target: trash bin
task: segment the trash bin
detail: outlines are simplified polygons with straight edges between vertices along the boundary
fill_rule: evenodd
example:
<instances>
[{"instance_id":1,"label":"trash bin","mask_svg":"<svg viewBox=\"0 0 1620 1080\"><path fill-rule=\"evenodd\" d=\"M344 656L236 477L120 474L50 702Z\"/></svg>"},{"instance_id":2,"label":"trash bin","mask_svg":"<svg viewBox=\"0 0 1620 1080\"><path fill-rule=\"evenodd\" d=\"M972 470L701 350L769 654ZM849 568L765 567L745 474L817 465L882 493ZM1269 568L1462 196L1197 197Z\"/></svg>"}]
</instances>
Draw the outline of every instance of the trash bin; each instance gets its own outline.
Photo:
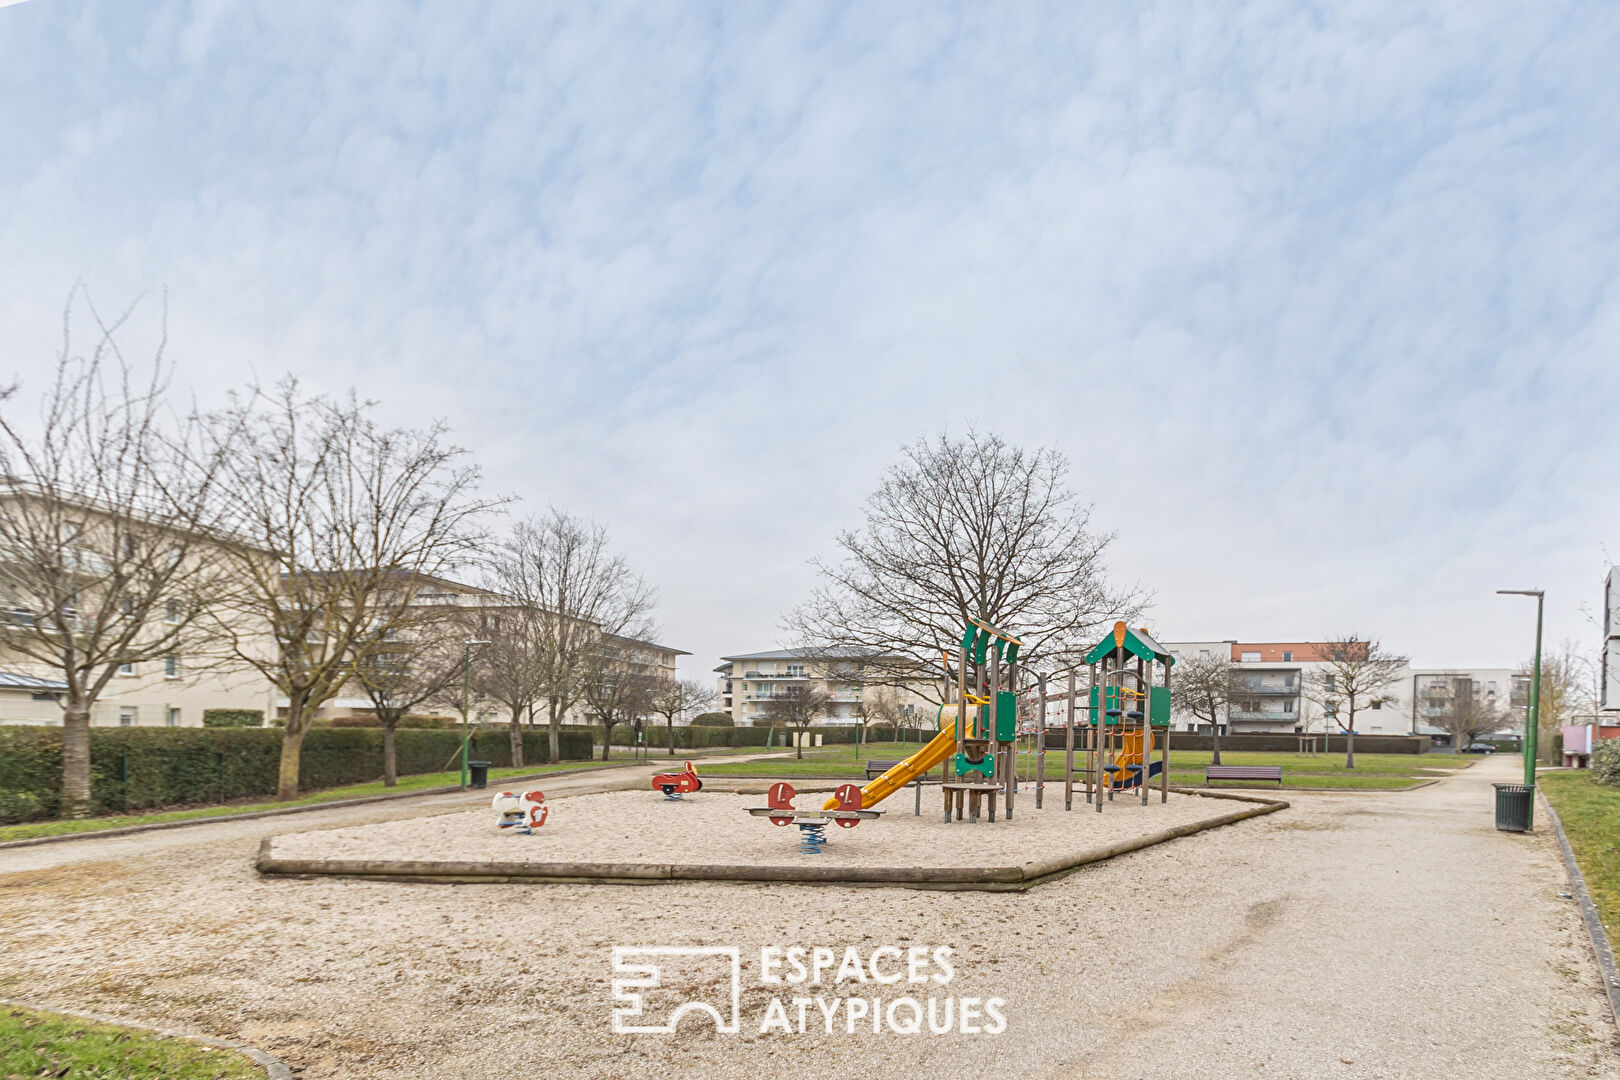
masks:
<instances>
[{"instance_id":1,"label":"trash bin","mask_svg":"<svg viewBox=\"0 0 1620 1080\"><path fill-rule=\"evenodd\" d=\"M1533 789L1525 784L1492 784L1496 792L1496 828L1502 831L1531 832L1531 813Z\"/></svg>"},{"instance_id":2,"label":"trash bin","mask_svg":"<svg viewBox=\"0 0 1620 1080\"><path fill-rule=\"evenodd\" d=\"M469 781L471 787L481 789L487 786L488 771L492 763L487 760L468 760L470 777Z\"/></svg>"}]
</instances>

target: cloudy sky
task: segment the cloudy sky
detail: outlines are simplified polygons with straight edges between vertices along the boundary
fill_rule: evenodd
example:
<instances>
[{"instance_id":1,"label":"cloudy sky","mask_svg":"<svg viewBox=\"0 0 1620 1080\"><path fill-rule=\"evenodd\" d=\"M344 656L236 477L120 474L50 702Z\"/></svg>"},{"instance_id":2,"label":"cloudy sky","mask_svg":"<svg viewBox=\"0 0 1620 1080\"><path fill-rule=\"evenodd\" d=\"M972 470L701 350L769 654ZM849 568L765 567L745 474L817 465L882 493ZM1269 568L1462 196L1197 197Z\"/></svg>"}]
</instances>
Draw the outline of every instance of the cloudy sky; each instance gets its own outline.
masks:
<instances>
[{"instance_id":1,"label":"cloudy sky","mask_svg":"<svg viewBox=\"0 0 1620 1080\"><path fill-rule=\"evenodd\" d=\"M1155 592L1151 626L1164 638L1296 639L1358 630L1432 665L1507 665L1528 653L1534 612L1495 587L1545 585L1550 639L1595 637L1580 609L1598 603L1606 549L1620 558L1620 129L1613 86L1620 8L1610 3L1168 3L767 5L32 0L0 9L0 375L38 376L59 337L63 298L78 279L109 309L144 296L134 337L149 339L167 289L169 349L183 387L206 401L249 378L295 372L317 389L359 388L402 424L443 416L484 466L490 488L600 518L660 589L663 635L705 673L722 653L775 646L780 621L904 442L971 424L1070 455L1074 485L1113 532L1112 571Z\"/></svg>"}]
</instances>

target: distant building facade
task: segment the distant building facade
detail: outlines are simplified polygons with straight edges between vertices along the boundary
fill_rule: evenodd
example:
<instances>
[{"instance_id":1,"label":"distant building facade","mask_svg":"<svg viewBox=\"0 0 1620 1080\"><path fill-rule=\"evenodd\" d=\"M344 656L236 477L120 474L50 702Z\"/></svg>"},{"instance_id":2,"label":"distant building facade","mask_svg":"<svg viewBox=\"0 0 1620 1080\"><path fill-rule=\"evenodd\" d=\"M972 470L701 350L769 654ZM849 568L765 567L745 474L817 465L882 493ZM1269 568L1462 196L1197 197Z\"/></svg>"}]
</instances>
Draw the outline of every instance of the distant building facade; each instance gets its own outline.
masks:
<instances>
[{"instance_id":1,"label":"distant building facade","mask_svg":"<svg viewBox=\"0 0 1620 1080\"><path fill-rule=\"evenodd\" d=\"M830 725L850 725L858 722L860 701L866 688L859 659L816 658L791 650L769 650L722 657L722 663L715 668L718 709L730 713L736 726L750 726L767 721L766 709L772 698L783 697L796 691L813 690L826 694L829 702L828 715L815 722ZM931 722L935 708L921 688L897 688L898 703L903 712L902 723L915 723L924 718Z\"/></svg>"}]
</instances>

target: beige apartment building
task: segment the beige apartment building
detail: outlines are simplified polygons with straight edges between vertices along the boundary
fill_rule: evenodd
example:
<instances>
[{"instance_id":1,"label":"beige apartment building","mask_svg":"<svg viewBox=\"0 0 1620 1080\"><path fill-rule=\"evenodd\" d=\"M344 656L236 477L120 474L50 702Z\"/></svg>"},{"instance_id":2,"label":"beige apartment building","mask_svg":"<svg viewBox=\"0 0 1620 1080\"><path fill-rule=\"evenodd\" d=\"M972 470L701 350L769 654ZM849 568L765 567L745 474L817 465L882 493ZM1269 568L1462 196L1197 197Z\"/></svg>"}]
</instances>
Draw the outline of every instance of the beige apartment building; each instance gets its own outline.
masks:
<instances>
[{"instance_id":1,"label":"beige apartment building","mask_svg":"<svg viewBox=\"0 0 1620 1080\"><path fill-rule=\"evenodd\" d=\"M858 722L858 708L864 688L859 658L837 659L813 658L792 650L771 650L724 657L716 672L719 709L730 713L737 726L750 726L766 720L765 707L773 698L788 695L794 687L810 688L827 695L830 713L816 723L830 725L850 725ZM932 725L937 707L927 694L939 692L920 683L916 686L897 690L904 723Z\"/></svg>"}]
</instances>

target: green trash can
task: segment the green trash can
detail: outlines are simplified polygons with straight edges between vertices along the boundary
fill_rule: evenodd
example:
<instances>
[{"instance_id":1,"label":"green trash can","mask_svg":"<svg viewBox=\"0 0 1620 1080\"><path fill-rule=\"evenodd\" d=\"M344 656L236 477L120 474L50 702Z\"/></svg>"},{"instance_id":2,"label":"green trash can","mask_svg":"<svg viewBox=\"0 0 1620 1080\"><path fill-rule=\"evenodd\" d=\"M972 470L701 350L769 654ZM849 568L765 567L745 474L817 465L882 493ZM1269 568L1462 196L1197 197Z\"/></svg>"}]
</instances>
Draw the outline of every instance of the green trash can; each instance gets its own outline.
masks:
<instances>
[{"instance_id":1,"label":"green trash can","mask_svg":"<svg viewBox=\"0 0 1620 1080\"><path fill-rule=\"evenodd\" d=\"M1533 789L1525 784L1493 784L1496 794L1496 828L1501 831L1526 832L1531 831L1531 812Z\"/></svg>"},{"instance_id":2,"label":"green trash can","mask_svg":"<svg viewBox=\"0 0 1620 1080\"><path fill-rule=\"evenodd\" d=\"M470 776L469 777L470 787L477 789L484 789L487 785L488 771L492 763L487 760L469 760L468 763Z\"/></svg>"}]
</instances>

